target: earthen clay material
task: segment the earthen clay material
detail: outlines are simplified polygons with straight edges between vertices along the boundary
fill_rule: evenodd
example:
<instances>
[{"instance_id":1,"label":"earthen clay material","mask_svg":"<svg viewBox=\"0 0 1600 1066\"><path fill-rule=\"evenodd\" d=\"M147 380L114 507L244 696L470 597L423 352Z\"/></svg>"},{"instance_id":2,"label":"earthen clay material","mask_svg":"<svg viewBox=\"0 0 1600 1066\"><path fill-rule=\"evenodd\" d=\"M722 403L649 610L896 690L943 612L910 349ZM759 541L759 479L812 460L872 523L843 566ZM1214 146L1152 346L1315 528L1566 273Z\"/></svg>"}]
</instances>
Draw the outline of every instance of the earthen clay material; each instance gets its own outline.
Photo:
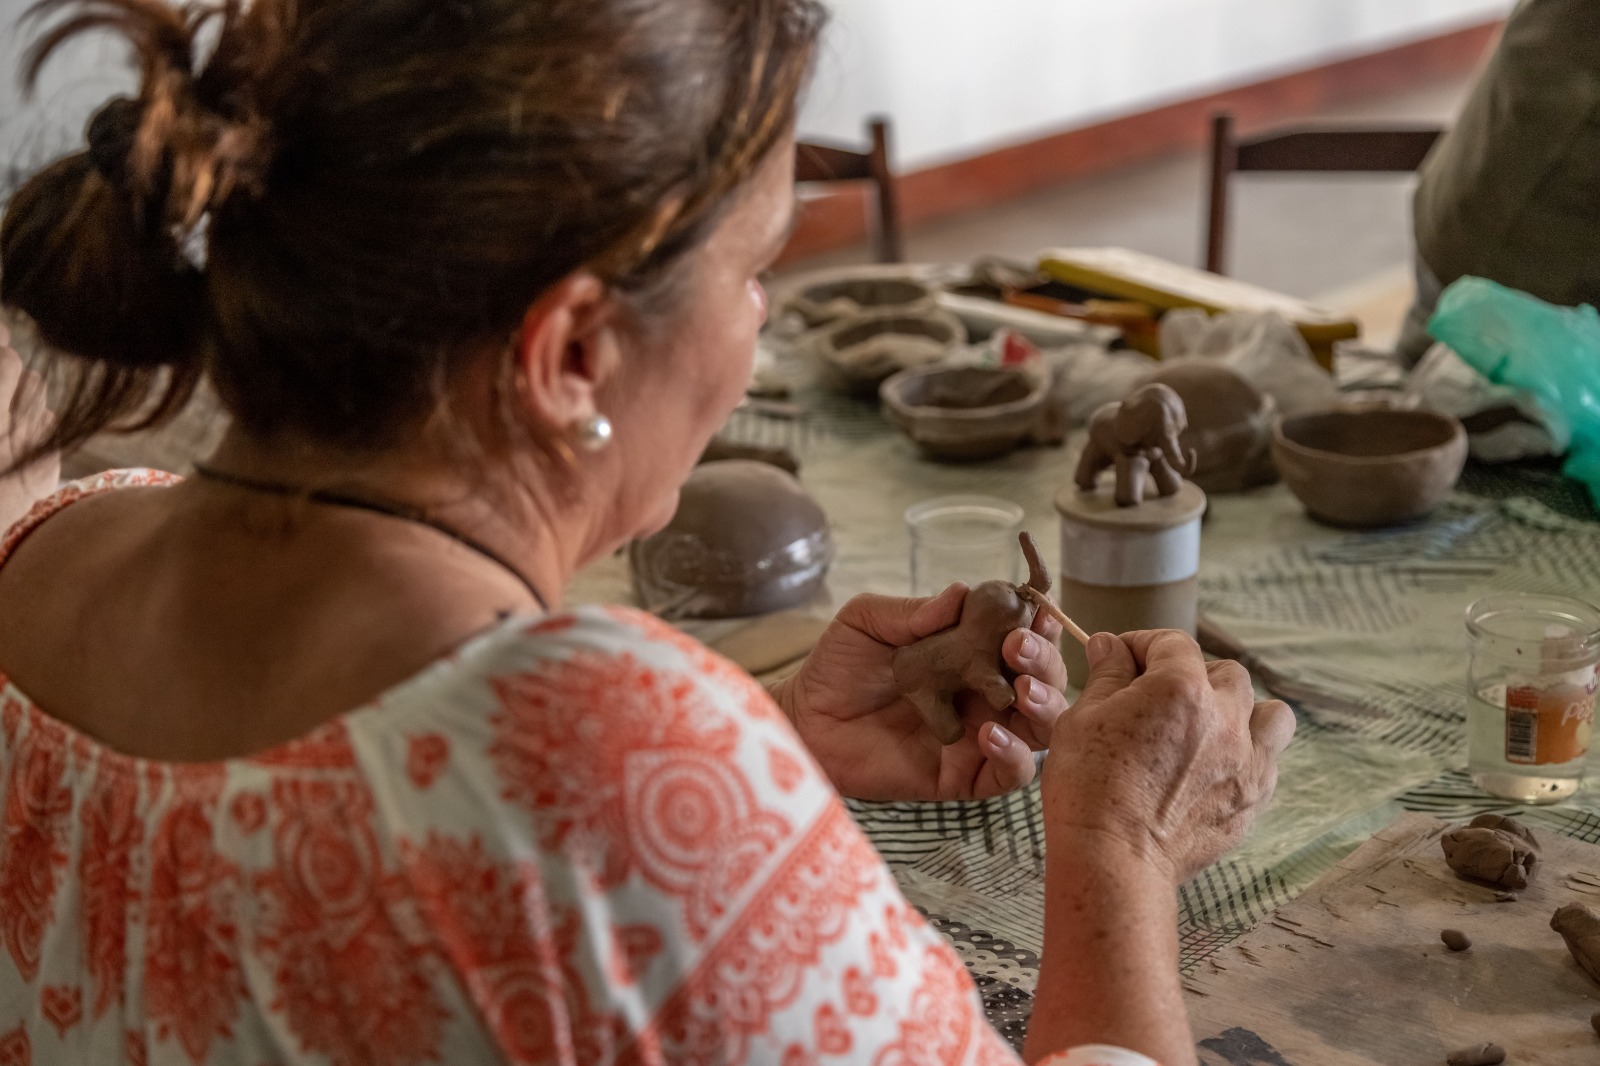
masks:
<instances>
[{"instance_id":1,"label":"earthen clay material","mask_svg":"<svg viewBox=\"0 0 1600 1066\"><path fill-rule=\"evenodd\" d=\"M885 381L879 390L887 417L929 458L950 461L980 460L1001 456L1028 442L1040 422L1050 386L1048 377L1011 369L980 367L938 367L904 370Z\"/></svg>"},{"instance_id":2,"label":"earthen clay material","mask_svg":"<svg viewBox=\"0 0 1600 1066\"><path fill-rule=\"evenodd\" d=\"M1002 645L1011 631L1031 625L1036 608L1031 597L1047 595L1052 582L1031 535L1023 532L1020 538L1030 574L1028 583L1020 587L1004 581L987 581L968 590L957 625L896 651L892 663L895 685L917 708L930 729L943 745L959 743L966 729L954 702L958 693L976 692L996 711L1009 707L1016 697L1002 658Z\"/></svg>"},{"instance_id":3,"label":"earthen clay material","mask_svg":"<svg viewBox=\"0 0 1600 1066\"><path fill-rule=\"evenodd\" d=\"M1564 905L1556 911L1551 920L1551 928L1562 935L1571 954L1585 972L1596 982L1600 984L1600 915L1584 904L1575 902Z\"/></svg>"},{"instance_id":4,"label":"earthen clay material","mask_svg":"<svg viewBox=\"0 0 1600 1066\"><path fill-rule=\"evenodd\" d=\"M846 318L827 328L813 341L821 382L837 391L875 395L883 381L901 370L933 364L945 359L954 348L966 342L965 326L952 314L934 307L915 312L888 312Z\"/></svg>"},{"instance_id":5,"label":"earthen clay material","mask_svg":"<svg viewBox=\"0 0 1600 1066\"><path fill-rule=\"evenodd\" d=\"M1076 470L1075 483L1083 492L1095 489L1101 472L1112 467L1115 472L1115 500L1120 507L1135 507L1143 502L1146 476L1152 478L1160 496L1176 495L1185 477L1196 468L1196 455L1182 447L1179 437L1187 427L1187 415L1182 401L1174 390L1163 384L1146 384L1134 390L1123 402L1103 405L1091 417L1088 429L1089 437Z\"/></svg>"},{"instance_id":6,"label":"earthen clay material","mask_svg":"<svg viewBox=\"0 0 1600 1066\"><path fill-rule=\"evenodd\" d=\"M698 465L682 488L677 512L669 525L659 533L630 545L629 559L636 590L646 608L669 617L745 617L793 607L809 599L819 587L833 558L833 541L825 514L794 478L773 465L749 460L729 460Z\"/></svg>"},{"instance_id":7,"label":"earthen clay material","mask_svg":"<svg viewBox=\"0 0 1600 1066\"><path fill-rule=\"evenodd\" d=\"M1378 528L1420 519L1433 510L1450 493L1460 476L1468 453L1468 437L1457 419L1433 411L1368 408L1309 414L1281 421L1274 432L1273 459L1285 482L1314 519L1345 528Z\"/></svg>"},{"instance_id":8,"label":"earthen clay material","mask_svg":"<svg viewBox=\"0 0 1600 1066\"><path fill-rule=\"evenodd\" d=\"M1471 940L1466 934L1459 930L1453 929L1446 929L1441 932L1440 936L1441 940L1450 951L1457 952L1468 950L1471 946Z\"/></svg>"},{"instance_id":9,"label":"earthen clay material","mask_svg":"<svg viewBox=\"0 0 1600 1066\"><path fill-rule=\"evenodd\" d=\"M1447 863L1458 876L1491 884L1507 890L1519 890L1527 887L1537 865L1538 845L1531 831L1512 819L1497 815L1481 815L1467 825L1449 830L1440 839Z\"/></svg>"},{"instance_id":10,"label":"earthen clay material","mask_svg":"<svg viewBox=\"0 0 1600 1066\"><path fill-rule=\"evenodd\" d=\"M1524 824L1509 816L1491 813L1475 816L1467 825L1471 828L1486 828L1512 834L1523 841L1536 852L1539 850L1539 843L1533 831Z\"/></svg>"},{"instance_id":11,"label":"earthen clay material","mask_svg":"<svg viewBox=\"0 0 1600 1066\"><path fill-rule=\"evenodd\" d=\"M1591 1026L1598 1035L1600 1035L1600 1012L1597 1012L1591 1016L1590 1022Z\"/></svg>"},{"instance_id":12,"label":"earthen clay material","mask_svg":"<svg viewBox=\"0 0 1600 1066\"><path fill-rule=\"evenodd\" d=\"M1483 1043L1455 1051L1447 1057L1448 1066L1497 1066L1506 1060L1506 1049L1492 1043Z\"/></svg>"},{"instance_id":13,"label":"earthen clay material","mask_svg":"<svg viewBox=\"0 0 1600 1066\"><path fill-rule=\"evenodd\" d=\"M1241 492L1277 481L1277 473L1271 459L1272 427L1276 407L1271 398L1239 374L1216 361L1202 358L1187 358L1164 364L1144 381L1170 386L1183 402L1189 423L1178 439L1181 447L1196 454L1196 466L1188 478L1210 494Z\"/></svg>"}]
</instances>

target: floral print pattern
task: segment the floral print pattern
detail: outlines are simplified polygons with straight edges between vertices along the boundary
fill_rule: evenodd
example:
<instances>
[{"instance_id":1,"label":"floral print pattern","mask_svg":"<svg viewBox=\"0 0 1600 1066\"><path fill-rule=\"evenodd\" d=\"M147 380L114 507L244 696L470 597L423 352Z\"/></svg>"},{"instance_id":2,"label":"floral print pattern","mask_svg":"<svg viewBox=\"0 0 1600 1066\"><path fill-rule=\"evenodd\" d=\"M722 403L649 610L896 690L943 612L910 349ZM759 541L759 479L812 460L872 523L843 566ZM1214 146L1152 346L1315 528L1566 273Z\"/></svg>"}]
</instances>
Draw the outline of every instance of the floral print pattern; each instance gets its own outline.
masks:
<instances>
[{"instance_id":1,"label":"floral print pattern","mask_svg":"<svg viewBox=\"0 0 1600 1066\"><path fill-rule=\"evenodd\" d=\"M683 635L635 611L589 609L534 623L509 621L377 701L264 753L214 764L170 764L119 755L51 717L0 675L0 1004L0 1066L87 1062L410 1064L491 1061L589 1066L630 1064L886 1062L973 1066L1018 1062L983 1020L975 990L954 954L902 899L889 874L765 692L740 671ZM67 488L3 537L0 561L49 515L93 493L171 481L165 474L121 472Z\"/></svg>"}]
</instances>

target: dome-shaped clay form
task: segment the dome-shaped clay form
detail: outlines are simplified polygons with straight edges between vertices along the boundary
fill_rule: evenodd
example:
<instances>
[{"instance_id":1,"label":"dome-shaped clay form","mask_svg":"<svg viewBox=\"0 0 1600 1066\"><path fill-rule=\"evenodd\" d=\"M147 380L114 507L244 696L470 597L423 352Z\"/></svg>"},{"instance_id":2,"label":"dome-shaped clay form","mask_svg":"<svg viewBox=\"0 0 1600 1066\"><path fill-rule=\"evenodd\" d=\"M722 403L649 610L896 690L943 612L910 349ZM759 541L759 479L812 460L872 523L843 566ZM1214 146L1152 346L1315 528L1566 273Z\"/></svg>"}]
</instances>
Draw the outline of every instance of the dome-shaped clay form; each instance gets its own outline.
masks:
<instances>
[{"instance_id":1,"label":"dome-shaped clay form","mask_svg":"<svg viewBox=\"0 0 1600 1066\"><path fill-rule=\"evenodd\" d=\"M971 366L913 369L900 372L883 383L879 392L888 418L929 458L946 461L969 461L999 457L1019 447L1034 435L1050 384L1045 375L1031 375L1020 370Z\"/></svg>"},{"instance_id":2,"label":"dome-shaped clay form","mask_svg":"<svg viewBox=\"0 0 1600 1066\"><path fill-rule=\"evenodd\" d=\"M1276 482L1278 476L1271 457L1272 426L1275 406L1271 398L1229 367L1199 358L1188 358L1167 363L1146 378L1143 383L1161 383L1173 389L1183 401L1188 417L1188 427L1179 437L1184 450L1192 449L1197 457L1196 471L1188 478L1209 494L1233 493Z\"/></svg>"},{"instance_id":3,"label":"dome-shaped clay form","mask_svg":"<svg viewBox=\"0 0 1600 1066\"><path fill-rule=\"evenodd\" d=\"M935 294L928 284L908 277L870 277L838 278L808 285L786 303L785 309L797 313L810 329L865 314L893 311L913 313L931 309L935 302Z\"/></svg>"},{"instance_id":4,"label":"dome-shaped clay form","mask_svg":"<svg viewBox=\"0 0 1600 1066\"><path fill-rule=\"evenodd\" d=\"M959 319L945 310L931 308L917 313L886 312L845 319L822 331L814 342L821 382L833 390L874 396L883 380L902 370L930 365L945 359L955 347L966 343L966 329Z\"/></svg>"},{"instance_id":5,"label":"dome-shaped clay form","mask_svg":"<svg viewBox=\"0 0 1600 1066\"><path fill-rule=\"evenodd\" d=\"M820 586L834 553L833 541L824 511L792 476L769 464L747 460L727 460L698 465L681 490L679 506L671 523L663 531L629 546L630 565L637 594L646 608L670 618L720 618L758 615L792 607L809 599Z\"/></svg>"}]
</instances>

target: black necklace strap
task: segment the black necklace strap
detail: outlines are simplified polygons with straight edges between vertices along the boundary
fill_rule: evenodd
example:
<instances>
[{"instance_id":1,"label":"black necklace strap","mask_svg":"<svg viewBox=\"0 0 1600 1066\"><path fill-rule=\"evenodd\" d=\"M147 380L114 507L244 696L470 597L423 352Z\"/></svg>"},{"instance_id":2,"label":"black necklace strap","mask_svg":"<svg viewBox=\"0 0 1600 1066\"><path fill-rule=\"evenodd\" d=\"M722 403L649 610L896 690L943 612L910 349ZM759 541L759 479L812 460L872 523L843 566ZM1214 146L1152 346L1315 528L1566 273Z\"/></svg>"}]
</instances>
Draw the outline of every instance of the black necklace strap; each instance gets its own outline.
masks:
<instances>
[{"instance_id":1,"label":"black necklace strap","mask_svg":"<svg viewBox=\"0 0 1600 1066\"><path fill-rule=\"evenodd\" d=\"M549 612L548 603L530 579L502 556L482 543L433 518L422 509L403 503L359 497L323 490L313 490L282 483L259 480L219 470L204 464L196 463L194 469L196 474L208 480L251 491L288 498L298 498L326 505L360 510L426 526L453 540L464 547L496 564L517 579L543 611Z\"/></svg>"}]
</instances>

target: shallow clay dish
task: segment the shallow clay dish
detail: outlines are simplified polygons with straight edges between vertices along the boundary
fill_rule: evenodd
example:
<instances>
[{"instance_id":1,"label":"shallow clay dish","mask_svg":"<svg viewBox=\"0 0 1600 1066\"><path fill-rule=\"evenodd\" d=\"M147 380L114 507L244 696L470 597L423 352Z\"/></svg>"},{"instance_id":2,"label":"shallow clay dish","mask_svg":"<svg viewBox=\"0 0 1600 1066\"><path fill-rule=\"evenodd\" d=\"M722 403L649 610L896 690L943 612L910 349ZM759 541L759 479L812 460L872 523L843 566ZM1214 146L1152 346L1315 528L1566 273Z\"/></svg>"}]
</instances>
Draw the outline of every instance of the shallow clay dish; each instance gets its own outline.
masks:
<instances>
[{"instance_id":1,"label":"shallow clay dish","mask_svg":"<svg viewBox=\"0 0 1600 1066\"><path fill-rule=\"evenodd\" d=\"M813 349L819 361L819 375L825 385L837 390L873 396L885 379L902 370L930 365L945 359L954 348L967 342L965 328L953 314L934 308L916 312L884 312L845 319L820 332Z\"/></svg>"},{"instance_id":2,"label":"shallow clay dish","mask_svg":"<svg viewBox=\"0 0 1600 1066\"><path fill-rule=\"evenodd\" d=\"M786 302L786 308L798 314L808 327L814 328L863 314L887 311L917 312L934 307L935 294L929 285L909 277L881 277L852 277L820 282L806 287Z\"/></svg>"},{"instance_id":3,"label":"shallow clay dish","mask_svg":"<svg viewBox=\"0 0 1600 1066\"><path fill-rule=\"evenodd\" d=\"M902 371L885 381L879 391L888 419L930 458L948 461L969 461L999 457L1022 445L1034 432L1049 390L1048 379L1016 370L979 367L937 367Z\"/></svg>"},{"instance_id":4,"label":"shallow clay dish","mask_svg":"<svg viewBox=\"0 0 1600 1066\"><path fill-rule=\"evenodd\" d=\"M1425 516L1449 494L1462 472L1468 449L1467 435L1456 418L1426 410L1359 409L1307 414L1279 421L1274 431L1273 458L1285 482L1315 519L1346 528L1376 528L1404 523Z\"/></svg>"}]
</instances>

